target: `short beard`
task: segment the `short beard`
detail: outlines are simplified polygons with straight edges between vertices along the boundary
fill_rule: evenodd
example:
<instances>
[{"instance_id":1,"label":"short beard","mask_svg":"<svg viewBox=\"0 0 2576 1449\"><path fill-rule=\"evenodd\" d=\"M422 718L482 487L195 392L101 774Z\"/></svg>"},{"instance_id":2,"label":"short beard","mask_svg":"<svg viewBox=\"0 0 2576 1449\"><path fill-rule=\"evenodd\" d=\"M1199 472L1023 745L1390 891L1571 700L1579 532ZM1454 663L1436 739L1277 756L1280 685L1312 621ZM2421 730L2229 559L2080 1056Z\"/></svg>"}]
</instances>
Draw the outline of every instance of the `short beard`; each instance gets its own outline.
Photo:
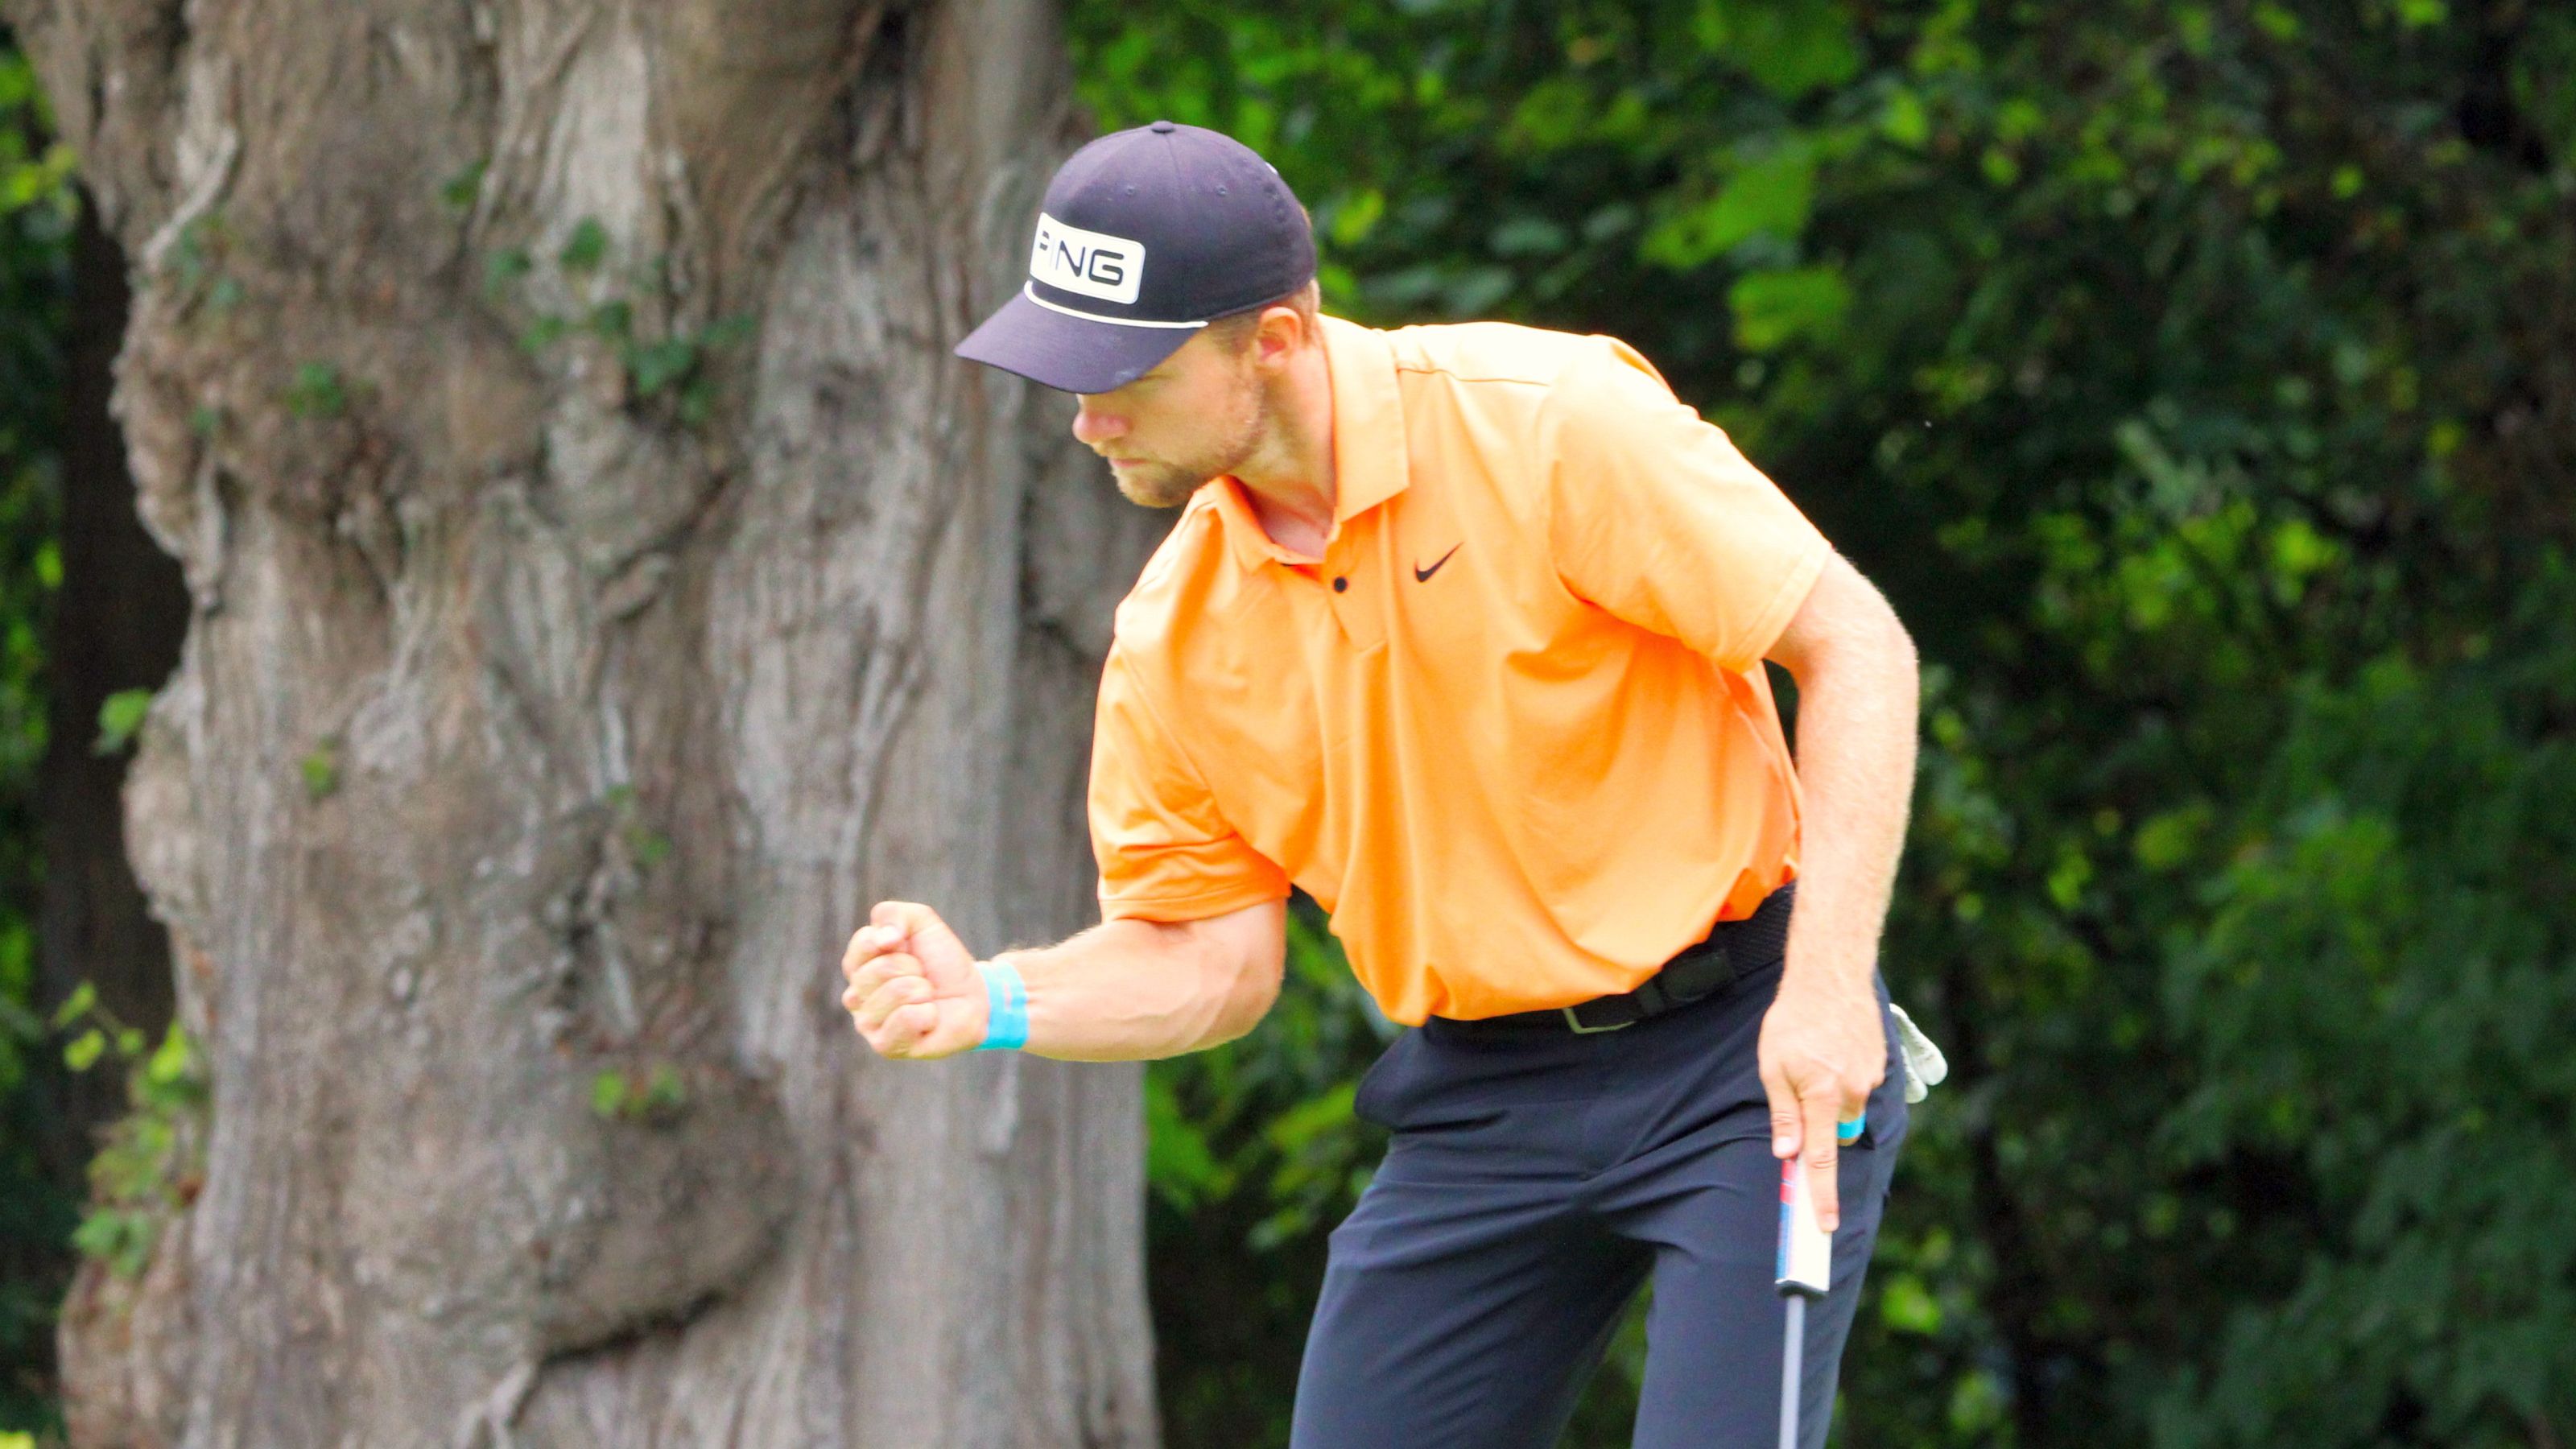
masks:
<instances>
[{"instance_id":1,"label":"short beard","mask_svg":"<svg viewBox=\"0 0 2576 1449\"><path fill-rule=\"evenodd\" d=\"M1183 506L1208 480L1233 472L1255 453L1268 438L1269 422L1265 396L1257 380L1247 376L1244 387L1237 393L1218 440L1201 456L1176 462L1148 464L1112 474L1121 493L1131 501L1151 509Z\"/></svg>"}]
</instances>

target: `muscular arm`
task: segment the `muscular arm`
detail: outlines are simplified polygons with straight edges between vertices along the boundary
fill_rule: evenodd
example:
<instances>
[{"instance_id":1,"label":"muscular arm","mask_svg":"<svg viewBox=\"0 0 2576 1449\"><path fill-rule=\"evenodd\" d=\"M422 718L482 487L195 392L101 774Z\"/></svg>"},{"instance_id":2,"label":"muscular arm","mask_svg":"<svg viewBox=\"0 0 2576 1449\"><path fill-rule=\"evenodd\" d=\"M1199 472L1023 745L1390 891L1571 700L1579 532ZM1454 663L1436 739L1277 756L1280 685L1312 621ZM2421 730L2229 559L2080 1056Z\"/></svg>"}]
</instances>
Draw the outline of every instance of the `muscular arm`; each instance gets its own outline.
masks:
<instances>
[{"instance_id":1,"label":"muscular arm","mask_svg":"<svg viewBox=\"0 0 2576 1449\"><path fill-rule=\"evenodd\" d=\"M1220 1044L1249 1032L1277 998L1283 970L1285 904L1276 900L1186 924L1113 919L1051 947L1005 951L997 958L1015 965L1027 987L1031 1053L1069 1060L1124 1060L1169 1056ZM845 1004L861 1036L883 1056L924 1060L972 1049L983 1041L989 1012L986 993L972 956L948 926L926 905L881 903L844 952Z\"/></svg>"},{"instance_id":2,"label":"muscular arm","mask_svg":"<svg viewBox=\"0 0 2576 1449\"><path fill-rule=\"evenodd\" d=\"M1121 1060L1165 1057L1215 1046L1249 1033L1276 1000L1283 977L1285 904L1270 902L1205 920L1183 923L1109 920L1052 948L1003 952L1028 985L1032 1053L1068 1060Z\"/></svg>"},{"instance_id":3,"label":"muscular arm","mask_svg":"<svg viewBox=\"0 0 2576 1449\"><path fill-rule=\"evenodd\" d=\"M1796 760L1803 802L1798 893L1779 998L1765 1023L1761 1048L1763 1077L1773 1106L1775 1154L1804 1156L1821 1217L1828 1229L1836 1222L1834 1122L1857 1116L1885 1071L1885 1047L1872 984L1876 957L1905 833L1915 766L1919 682L1913 643L1887 602L1847 561L1835 556L1767 656L1787 669L1798 685Z\"/></svg>"}]
</instances>

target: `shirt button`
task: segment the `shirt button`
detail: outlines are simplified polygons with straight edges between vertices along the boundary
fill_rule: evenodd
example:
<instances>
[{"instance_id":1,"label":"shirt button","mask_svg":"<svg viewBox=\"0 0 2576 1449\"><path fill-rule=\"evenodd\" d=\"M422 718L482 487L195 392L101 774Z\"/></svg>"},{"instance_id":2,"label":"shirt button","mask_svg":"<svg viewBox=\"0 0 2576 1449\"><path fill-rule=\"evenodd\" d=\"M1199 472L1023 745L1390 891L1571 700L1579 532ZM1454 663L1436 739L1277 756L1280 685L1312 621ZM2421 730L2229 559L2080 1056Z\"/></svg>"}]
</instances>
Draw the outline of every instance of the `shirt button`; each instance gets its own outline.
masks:
<instances>
[{"instance_id":1,"label":"shirt button","mask_svg":"<svg viewBox=\"0 0 2576 1449\"><path fill-rule=\"evenodd\" d=\"M1346 591L1348 584L1347 577L1336 577L1333 581L1332 587L1337 593Z\"/></svg>"}]
</instances>

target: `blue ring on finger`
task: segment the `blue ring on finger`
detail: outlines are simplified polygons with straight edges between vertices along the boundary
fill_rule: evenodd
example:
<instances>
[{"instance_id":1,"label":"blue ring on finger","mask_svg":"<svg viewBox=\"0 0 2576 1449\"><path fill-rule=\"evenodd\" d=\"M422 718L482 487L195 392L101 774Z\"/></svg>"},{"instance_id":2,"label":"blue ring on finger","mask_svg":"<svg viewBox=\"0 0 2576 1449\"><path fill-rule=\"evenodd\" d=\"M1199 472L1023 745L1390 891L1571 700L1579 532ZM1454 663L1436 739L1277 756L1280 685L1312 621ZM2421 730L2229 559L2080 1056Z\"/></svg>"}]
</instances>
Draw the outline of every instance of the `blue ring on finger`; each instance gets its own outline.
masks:
<instances>
[{"instance_id":1,"label":"blue ring on finger","mask_svg":"<svg viewBox=\"0 0 2576 1449\"><path fill-rule=\"evenodd\" d=\"M1837 1137L1840 1144L1848 1144L1857 1140L1866 1129L1866 1112L1861 1117L1837 1123Z\"/></svg>"}]
</instances>

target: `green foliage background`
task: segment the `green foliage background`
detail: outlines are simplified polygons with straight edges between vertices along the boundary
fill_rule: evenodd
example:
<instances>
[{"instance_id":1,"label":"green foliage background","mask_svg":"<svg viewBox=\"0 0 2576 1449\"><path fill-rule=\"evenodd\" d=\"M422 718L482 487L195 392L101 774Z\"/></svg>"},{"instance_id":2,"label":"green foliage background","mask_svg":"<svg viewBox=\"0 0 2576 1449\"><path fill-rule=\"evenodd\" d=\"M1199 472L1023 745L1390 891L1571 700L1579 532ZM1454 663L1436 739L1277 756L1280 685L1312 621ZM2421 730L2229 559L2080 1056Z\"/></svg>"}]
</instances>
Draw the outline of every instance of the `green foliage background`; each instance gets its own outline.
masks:
<instances>
[{"instance_id":1,"label":"green foliage background","mask_svg":"<svg viewBox=\"0 0 2576 1449\"><path fill-rule=\"evenodd\" d=\"M1292 0L1262 7L1084 1L1071 10L1082 92L1104 129L1164 116L1223 128L1268 154L1316 213L1329 307L1378 324L1491 317L1626 336L1771 471L1900 607L1930 662L1926 759L1885 971L1951 1051L1957 1072L1920 1115L1845 1376L1840 1442L1913 1445L2556 1445L2576 1433L2576 961L2576 10L2518 0L2067 4L1825 0ZM1327 1232L1376 1155L1346 1106L1376 1033L1310 920L1280 1019L1227 1050L1155 1067L1152 1261L1173 1444L1277 1444ZM1639 1344L1631 1334L1598 1381L1573 1440L1621 1444Z\"/></svg>"},{"instance_id":2,"label":"green foliage background","mask_svg":"<svg viewBox=\"0 0 2576 1449\"><path fill-rule=\"evenodd\" d=\"M53 596L62 576L56 536L60 385L69 291L69 239L74 214L67 153L50 143L31 69L0 35L0 1430L41 1428L53 1422L46 1372L63 1251L77 1220L75 1199L62 1185L48 1180L39 1162L31 1068L35 1053L51 1050L46 1024L35 1015L35 915L42 870L36 847L35 791L47 735L42 666Z\"/></svg>"}]
</instances>

